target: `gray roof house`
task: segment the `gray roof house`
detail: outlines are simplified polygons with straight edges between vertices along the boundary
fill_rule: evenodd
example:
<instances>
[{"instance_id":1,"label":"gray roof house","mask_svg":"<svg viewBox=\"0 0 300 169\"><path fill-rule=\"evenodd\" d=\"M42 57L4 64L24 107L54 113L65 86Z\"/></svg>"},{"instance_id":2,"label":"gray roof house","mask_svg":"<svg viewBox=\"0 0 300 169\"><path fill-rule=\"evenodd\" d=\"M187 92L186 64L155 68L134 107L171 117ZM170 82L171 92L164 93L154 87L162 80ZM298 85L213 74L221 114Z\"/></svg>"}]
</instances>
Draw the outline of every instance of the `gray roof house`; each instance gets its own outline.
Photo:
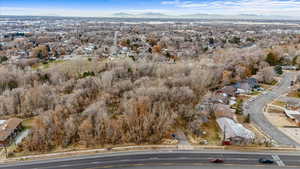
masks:
<instances>
[{"instance_id":1,"label":"gray roof house","mask_svg":"<svg viewBox=\"0 0 300 169\"><path fill-rule=\"evenodd\" d=\"M222 118L218 118L217 121L218 125L222 131L225 137L225 141L230 141L232 144L241 145L249 144L253 142L255 138L255 134L253 132L246 128L241 124L236 122L232 119L224 117L220 117Z\"/></svg>"},{"instance_id":2,"label":"gray roof house","mask_svg":"<svg viewBox=\"0 0 300 169\"><path fill-rule=\"evenodd\" d=\"M240 82L238 82L235 84L234 85L234 86L237 90L238 93L248 93L254 89L259 87L258 81L254 78L249 78Z\"/></svg>"},{"instance_id":3,"label":"gray roof house","mask_svg":"<svg viewBox=\"0 0 300 169\"><path fill-rule=\"evenodd\" d=\"M217 91L217 93L224 93L228 95L229 96L235 96L236 95L236 91L237 89L233 86L226 86L222 88Z\"/></svg>"}]
</instances>

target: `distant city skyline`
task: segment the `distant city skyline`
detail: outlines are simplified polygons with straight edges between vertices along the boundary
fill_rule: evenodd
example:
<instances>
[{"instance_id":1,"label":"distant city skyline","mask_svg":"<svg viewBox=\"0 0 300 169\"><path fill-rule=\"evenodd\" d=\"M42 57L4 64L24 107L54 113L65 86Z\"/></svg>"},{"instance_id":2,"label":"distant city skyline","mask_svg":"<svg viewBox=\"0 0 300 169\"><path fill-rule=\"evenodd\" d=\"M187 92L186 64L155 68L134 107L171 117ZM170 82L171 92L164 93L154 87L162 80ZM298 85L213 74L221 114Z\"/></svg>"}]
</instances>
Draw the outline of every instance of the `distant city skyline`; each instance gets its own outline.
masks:
<instances>
[{"instance_id":1,"label":"distant city skyline","mask_svg":"<svg viewBox=\"0 0 300 169\"><path fill-rule=\"evenodd\" d=\"M240 15L242 14L257 15L291 16L300 18L300 0L141 0L66 0L0 0L0 15L28 15L75 16L89 16L94 17L111 16L115 13L127 13L131 14L152 13L159 13L174 16L194 14L206 14L229 15Z\"/></svg>"}]
</instances>

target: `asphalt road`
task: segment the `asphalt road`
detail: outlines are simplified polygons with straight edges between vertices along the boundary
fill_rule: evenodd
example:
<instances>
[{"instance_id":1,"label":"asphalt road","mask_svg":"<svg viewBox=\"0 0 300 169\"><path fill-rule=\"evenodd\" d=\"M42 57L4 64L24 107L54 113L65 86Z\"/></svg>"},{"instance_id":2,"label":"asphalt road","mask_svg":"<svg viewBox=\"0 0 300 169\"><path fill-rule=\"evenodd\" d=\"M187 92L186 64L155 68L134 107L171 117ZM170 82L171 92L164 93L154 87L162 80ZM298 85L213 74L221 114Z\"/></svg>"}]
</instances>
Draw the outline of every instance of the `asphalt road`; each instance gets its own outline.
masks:
<instances>
[{"instance_id":1,"label":"asphalt road","mask_svg":"<svg viewBox=\"0 0 300 169\"><path fill-rule=\"evenodd\" d=\"M271 102L275 99L282 95L286 93L290 90L290 84L292 80L295 80L295 75L296 77L297 72L287 72L289 73L285 73L280 83L270 91L267 91L266 93L259 96L254 100L252 101L248 101L244 107L244 113L249 114L250 114L250 119L259 126L262 131L269 136L279 144L281 145L292 146L300 146L299 144L292 139L287 136L282 132L275 126L272 125L266 118L263 113L263 110L266 105Z\"/></svg>"},{"instance_id":2,"label":"asphalt road","mask_svg":"<svg viewBox=\"0 0 300 169\"><path fill-rule=\"evenodd\" d=\"M101 155L87 156L59 159L28 162L24 162L13 164L0 165L0 168L11 169L90 169L113 168L155 168L166 169L172 167L173 169L180 168L188 169L199 168L264 168L268 167L279 168L284 168L289 167L300 168L300 154L290 155L285 154L265 153L218 152L210 153L211 152L191 151L179 151L157 151L125 153L120 153ZM258 158L264 158L273 159L276 163L263 165L258 162ZM224 164L213 164L208 161L215 158L221 158L225 160Z\"/></svg>"}]
</instances>

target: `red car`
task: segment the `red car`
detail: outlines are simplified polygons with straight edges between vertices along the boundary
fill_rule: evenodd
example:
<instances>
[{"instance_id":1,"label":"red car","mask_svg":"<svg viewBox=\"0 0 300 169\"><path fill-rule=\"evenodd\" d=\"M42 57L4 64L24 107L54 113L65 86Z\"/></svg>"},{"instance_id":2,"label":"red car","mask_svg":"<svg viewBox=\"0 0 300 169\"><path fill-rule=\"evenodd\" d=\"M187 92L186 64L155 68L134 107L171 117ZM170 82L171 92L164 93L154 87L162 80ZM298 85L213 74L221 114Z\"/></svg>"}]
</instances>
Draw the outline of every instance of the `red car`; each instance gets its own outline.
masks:
<instances>
[{"instance_id":1,"label":"red car","mask_svg":"<svg viewBox=\"0 0 300 169\"><path fill-rule=\"evenodd\" d=\"M224 160L219 158L214 159L210 160L211 163L224 163Z\"/></svg>"}]
</instances>

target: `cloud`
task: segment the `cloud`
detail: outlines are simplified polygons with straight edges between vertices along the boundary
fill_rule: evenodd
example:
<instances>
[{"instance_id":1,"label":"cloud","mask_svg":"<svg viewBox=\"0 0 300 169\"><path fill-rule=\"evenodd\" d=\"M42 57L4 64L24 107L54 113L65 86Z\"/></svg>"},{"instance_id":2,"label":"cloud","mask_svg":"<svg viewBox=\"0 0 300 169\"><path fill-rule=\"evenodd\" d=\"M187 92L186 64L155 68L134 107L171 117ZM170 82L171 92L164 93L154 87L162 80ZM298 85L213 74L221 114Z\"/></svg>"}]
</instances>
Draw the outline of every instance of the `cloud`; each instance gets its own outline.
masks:
<instances>
[{"instance_id":1,"label":"cloud","mask_svg":"<svg viewBox=\"0 0 300 169\"><path fill-rule=\"evenodd\" d=\"M180 0L174 0L172 1L162 1L161 4L164 5L179 5L181 3Z\"/></svg>"},{"instance_id":2,"label":"cloud","mask_svg":"<svg viewBox=\"0 0 300 169\"><path fill-rule=\"evenodd\" d=\"M92 16L96 16L94 17L101 16L110 16L111 14L110 12L106 11L88 10L84 10L58 9L32 8L11 7L10 7L0 7L0 15L23 15L42 16L85 16L87 17Z\"/></svg>"},{"instance_id":3,"label":"cloud","mask_svg":"<svg viewBox=\"0 0 300 169\"><path fill-rule=\"evenodd\" d=\"M137 9L133 10L122 10L118 12L124 12L132 14L136 14L151 13L158 13L167 14L171 14L172 12L172 10L158 9Z\"/></svg>"},{"instance_id":4,"label":"cloud","mask_svg":"<svg viewBox=\"0 0 300 169\"><path fill-rule=\"evenodd\" d=\"M182 8L188 10L192 10L204 12L208 13L227 14L251 14L274 15L281 15L296 16L300 17L300 0L226 0L202 1L198 2L192 1L185 1L175 0L173 1L162 1L161 4L164 5L171 5L177 8Z\"/></svg>"},{"instance_id":5,"label":"cloud","mask_svg":"<svg viewBox=\"0 0 300 169\"><path fill-rule=\"evenodd\" d=\"M130 9L111 11L113 10L105 10L107 11L101 10L89 10L69 9L58 9L38 8L31 8L11 7L0 7L0 15L21 15L42 16L73 16L94 17L107 17L111 16L115 13L123 12L126 13L134 14L153 13L160 13L170 15L174 14L175 13L171 10L161 9Z\"/></svg>"},{"instance_id":6,"label":"cloud","mask_svg":"<svg viewBox=\"0 0 300 169\"><path fill-rule=\"evenodd\" d=\"M294 16L292 17L295 18L300 19L300 0L208 0L163 0L159 3L162 4L156 8L158 9L153 9L153 7L150 9L145 8L121 9L114 11L109 9L97 10L75 9L60 9L52 8L54 9L46 8L20 8L8 7L0 6L0 15L47 15L76 16L110 16L114 13L119 12L127 12L135 14L150 12L161 13L171 15L193 14L197 13L212 14L231 15L244 14L267 15Z\"/></svg>"}]
</instances>

